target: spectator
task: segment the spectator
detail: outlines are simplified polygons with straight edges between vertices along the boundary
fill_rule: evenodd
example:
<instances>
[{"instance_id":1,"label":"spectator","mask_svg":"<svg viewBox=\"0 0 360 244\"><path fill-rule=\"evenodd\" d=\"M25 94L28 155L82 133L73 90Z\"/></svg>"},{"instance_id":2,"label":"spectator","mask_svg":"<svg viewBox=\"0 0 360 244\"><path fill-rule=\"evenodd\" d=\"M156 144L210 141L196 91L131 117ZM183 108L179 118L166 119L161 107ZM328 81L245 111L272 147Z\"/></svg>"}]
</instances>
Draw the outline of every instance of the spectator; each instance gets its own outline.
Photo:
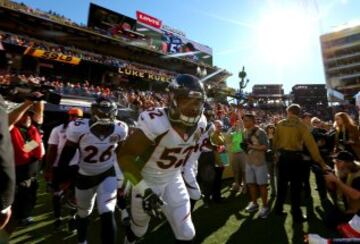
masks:
<instances>
[{"instance_id":1,"label":"spectator","mask_svg":"<svg viewBox=\"0 0 360 244\"><path fill-rule=\"evenodd\" d=\"M327 214L325 218L325 222L328 227L332 228L336 228L339 224L348 222L352 217L360 211L360 168L359 163L355 161L355 157L351 153L347 151L341 151L337 153L334 159L335 165L341 176L344 177L344 181L334 175L330 173L325 175L325 180L330 189L333 190L337 189L344 196L346 205L345 203L346 208L343 210L336 206L328 211L327 209Z\"/></svg>"},{"instance_id":2,"label":"spectator","mask_svg":"<svg viewBox=\"0 0 360 244\"><path fill-rule=\"evenodd\" d=\"M218 203L222 201L221 192L222 176L224 169L224 159L225 158L221 157L225 155L225 137L223 133L222 132L224 124L219 120L215 120L214 122L215 128L214 132L210 135L210 139L211 145L215 148L214 152L215 156L215 174L212 192L212 197L213 201Z\"/></svg>"},{"instance_id":3,"label":"spectator","mask_svg":"<svg viewBox=\"0 0 360 244\"><path fill-rule=\"evenodd\" d=\"M303 152L302 156L303 162L302 173L303 181L302 183L304 191L305 199L311 199L311 198L310 175L312 162L311 156L305 146ZM312 127L311 122L312 115L309 113L304 113L303 116L302 120L310 132L312 131Z\"/></svg>"},{"instance_id":4,"label":"spectator","mask_svg":"<svg viewBox=\"0 0 360 244\"><path fill-rule=\"evenodd\" d=\"M343 150L349 151L350 152L355 156L357 160L360 160L360 134L358 128L353 120L347 113L343 112L340 112L335 115L335 126L336 130L335 141L335 151L337 152Z\"/></svg>"},{"instance_id":5,"label":"spectator","mask_svg":"<svg viewBox=\"0 0 360 244\"><path fill-rule=\"evenodd\" d=\"M244 116L245 138L244 143L241 144L246 153L245 180L249 190L250 197L250 201L246 209L247 212L253 212L257 211L259 207L257 201L258 195L259 193L262 201L262 207L259 214L259 218L267 218L269 213L267 183L268 185L268 173L265 154L268 148L268 139L265 131L256 125L256 120L255 115L251 114L247 114Z\"/></svg>"},{"instance_id":6,"label":"spectator","mask_svg":"<svg viewBox=\"0 0 360 244\"><path fill-rule=\"evenodd\" d=\"M274 158L274 154L272 150L274 133L275 133L275 126L271 124L266 127L266 133L268 138L269 144L268 151L267 149L266 155L266 159L270 181L271 196L276 196L277 188L276 190L277 172Z\"/></svg>"},{"instance_id":7,"label":"spectator","mask_svg":"<svg viewBox=\"0 0 360 244\"><path fill-rule=\"evenodd\" d=\"M41 125L43 121L43 114L44 104L41 102L34 102L26 100L21 106L10 113L9 118L10 130L13 147L14 147L16 172L16 185L17 189L14 202L13 211L15 219L20 221L24 225L32 223L31 214L36 202L36 195L38 186L37 177L37 172L40 161L44 155L44 151L40 132L37 126ZM33 95L39 96L43 94L37 93ZM30 108L34 108L31 111Z\"/></svg>"},{"instance_id":8,"label":"spectator","mask_svg":"<svg viewBox=\"0 0 360 244\"><path fill-rule=\"evenodd\" d=\"M243 123L241 118L234 122L232 126L228 132L227 135L229 142L229 159L232 169L234 177L234 182L232 186L231 191L234 196L237 192L241 192L243 191L242 187L246 187L243 184L244 175L245 161L245 154L240 145L243 141Z\"/></svg>"}]
</instances>

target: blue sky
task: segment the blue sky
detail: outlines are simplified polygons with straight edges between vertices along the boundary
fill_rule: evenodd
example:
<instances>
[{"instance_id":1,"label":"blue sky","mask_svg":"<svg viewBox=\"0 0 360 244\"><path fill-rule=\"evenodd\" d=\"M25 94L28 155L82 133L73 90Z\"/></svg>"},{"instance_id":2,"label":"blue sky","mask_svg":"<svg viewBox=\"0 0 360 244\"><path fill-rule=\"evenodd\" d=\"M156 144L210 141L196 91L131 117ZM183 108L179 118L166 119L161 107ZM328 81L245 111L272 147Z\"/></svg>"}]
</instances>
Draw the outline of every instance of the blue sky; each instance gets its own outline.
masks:
<instances>
[{"instance_id":1,"label":"blue sky","mask_svg":"<svg viewBox=\"0 0 360 244\"><path fill-rule=\"evenodd\" d=\"M214 64L230 71L234 75L228 79L228 86L238 87L238 71L245 65L250 81L249 88L256 84L283 83L285 90L289 91L293 85L307 83L325 83L319 39L320 34L331 31L333 27L359 20L360 0L354 0L221 0L96 0L92 2L134 18L137 9L162 20L167 25L184 31L190 39L203 43L213 48ZM79 23L87 23L88 8L90 1L86 0L22 0L25 4L44 10L53 10L70 18Z\"/></svg>"}]
</instances>

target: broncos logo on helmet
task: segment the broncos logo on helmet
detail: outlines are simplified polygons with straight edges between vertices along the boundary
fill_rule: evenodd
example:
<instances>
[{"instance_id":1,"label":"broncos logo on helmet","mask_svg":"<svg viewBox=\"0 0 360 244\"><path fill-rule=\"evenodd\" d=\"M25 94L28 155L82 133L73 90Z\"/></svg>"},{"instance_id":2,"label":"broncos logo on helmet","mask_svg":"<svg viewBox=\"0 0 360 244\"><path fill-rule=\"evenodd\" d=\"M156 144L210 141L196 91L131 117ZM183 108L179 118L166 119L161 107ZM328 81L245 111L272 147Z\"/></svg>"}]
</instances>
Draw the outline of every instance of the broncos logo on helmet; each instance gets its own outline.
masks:
<instances>
[{"instance_id":1,"label":"broncos logo on helmet","mask_svg":"<svg viewBox=\"0 0 360 244\"><path fill-rule=\"evenodd\" d=\"M171 82L168 87L170 94L169 117L170 121L174 123L179 123L185 126L191 127L196 125L200 119L204 108L204 103L206 99L206 95L203 86L197 77L187 74L183 74L176 77L176 79Z\"/></svg>"}]
</instances>

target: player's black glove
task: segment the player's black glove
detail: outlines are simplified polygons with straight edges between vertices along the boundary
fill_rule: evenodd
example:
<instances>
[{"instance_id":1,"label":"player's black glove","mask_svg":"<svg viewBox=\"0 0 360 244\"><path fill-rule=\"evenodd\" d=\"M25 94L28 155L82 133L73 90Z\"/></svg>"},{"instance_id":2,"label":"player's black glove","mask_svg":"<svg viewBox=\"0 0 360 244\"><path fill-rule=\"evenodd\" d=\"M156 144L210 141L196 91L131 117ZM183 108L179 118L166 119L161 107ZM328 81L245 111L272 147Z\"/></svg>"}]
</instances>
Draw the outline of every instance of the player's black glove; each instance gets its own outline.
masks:
<instances>
[{"instance_id":1,"label":"player's black glove","mask_svg":"<svg viewBox=\"0 0 360 244\"><path fill-rule=\"evenodd\" d=\"M143 197L143 203L142 205L144 210L149 216L154 217L160 219L162 218L162 213L161 208L165 203L162 199L161 197L156 194L149 188L145 190Z\"/></svg>"}]
</instances>

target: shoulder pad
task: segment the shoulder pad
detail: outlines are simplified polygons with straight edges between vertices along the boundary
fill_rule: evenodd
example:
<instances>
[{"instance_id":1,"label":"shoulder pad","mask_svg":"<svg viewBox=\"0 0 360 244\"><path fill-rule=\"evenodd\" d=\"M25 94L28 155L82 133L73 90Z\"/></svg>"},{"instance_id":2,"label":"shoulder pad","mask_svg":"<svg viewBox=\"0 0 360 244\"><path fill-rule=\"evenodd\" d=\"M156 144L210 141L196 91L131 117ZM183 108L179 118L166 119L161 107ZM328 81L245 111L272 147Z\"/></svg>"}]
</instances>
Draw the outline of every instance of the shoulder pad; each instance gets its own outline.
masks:
<instances>
[{"instance_id":1,"label":"shoulder pad","mask_svg":"<svg viewBox=\"0 0 360 244\"><path fill-rule=\"evenodd\" d=\"M69 140L77 143L82 135L86 133L89 129L89 119L79 119L69 123L66 133L66 135L68 139Z\"/></svg>"},{"instance_id":2,"label":"shoulder pad","mask_svg":"<svg viewBox=\"0 0 360 244\"><path fill-rule=\"evenodd\" d=\"M208 123L206 117L203 115L202 115L198 123L198 127L203 135L205 133L207 132L207 127Z\"/></svg>"},{"instance_id":3,"label":"shoulder pad","mask_svg":"<svg viewBox=\"0 0 360 244\"><path fill-rule=\"evenodd\" d=\"M116 120L115 123L115 127L116 133L120 135L122 139L125 139L127 137L128 133L128 131L129 129L127 124L119 120Z\"/></svg>"},{"instance_id":4,"label":"shoulder pad","mask_svg":"<svg viewBox=\"0 0 360 244\"><path fill-rule=\"evenodd\" d=\"M160 135L164 133L170 129L170 123L167 116L166 110L163 108L154 108L154 109L143 111L139 116L137 124L137 128L138 128L152 141L153 141Z\"/></svg>"}]
</instances>

